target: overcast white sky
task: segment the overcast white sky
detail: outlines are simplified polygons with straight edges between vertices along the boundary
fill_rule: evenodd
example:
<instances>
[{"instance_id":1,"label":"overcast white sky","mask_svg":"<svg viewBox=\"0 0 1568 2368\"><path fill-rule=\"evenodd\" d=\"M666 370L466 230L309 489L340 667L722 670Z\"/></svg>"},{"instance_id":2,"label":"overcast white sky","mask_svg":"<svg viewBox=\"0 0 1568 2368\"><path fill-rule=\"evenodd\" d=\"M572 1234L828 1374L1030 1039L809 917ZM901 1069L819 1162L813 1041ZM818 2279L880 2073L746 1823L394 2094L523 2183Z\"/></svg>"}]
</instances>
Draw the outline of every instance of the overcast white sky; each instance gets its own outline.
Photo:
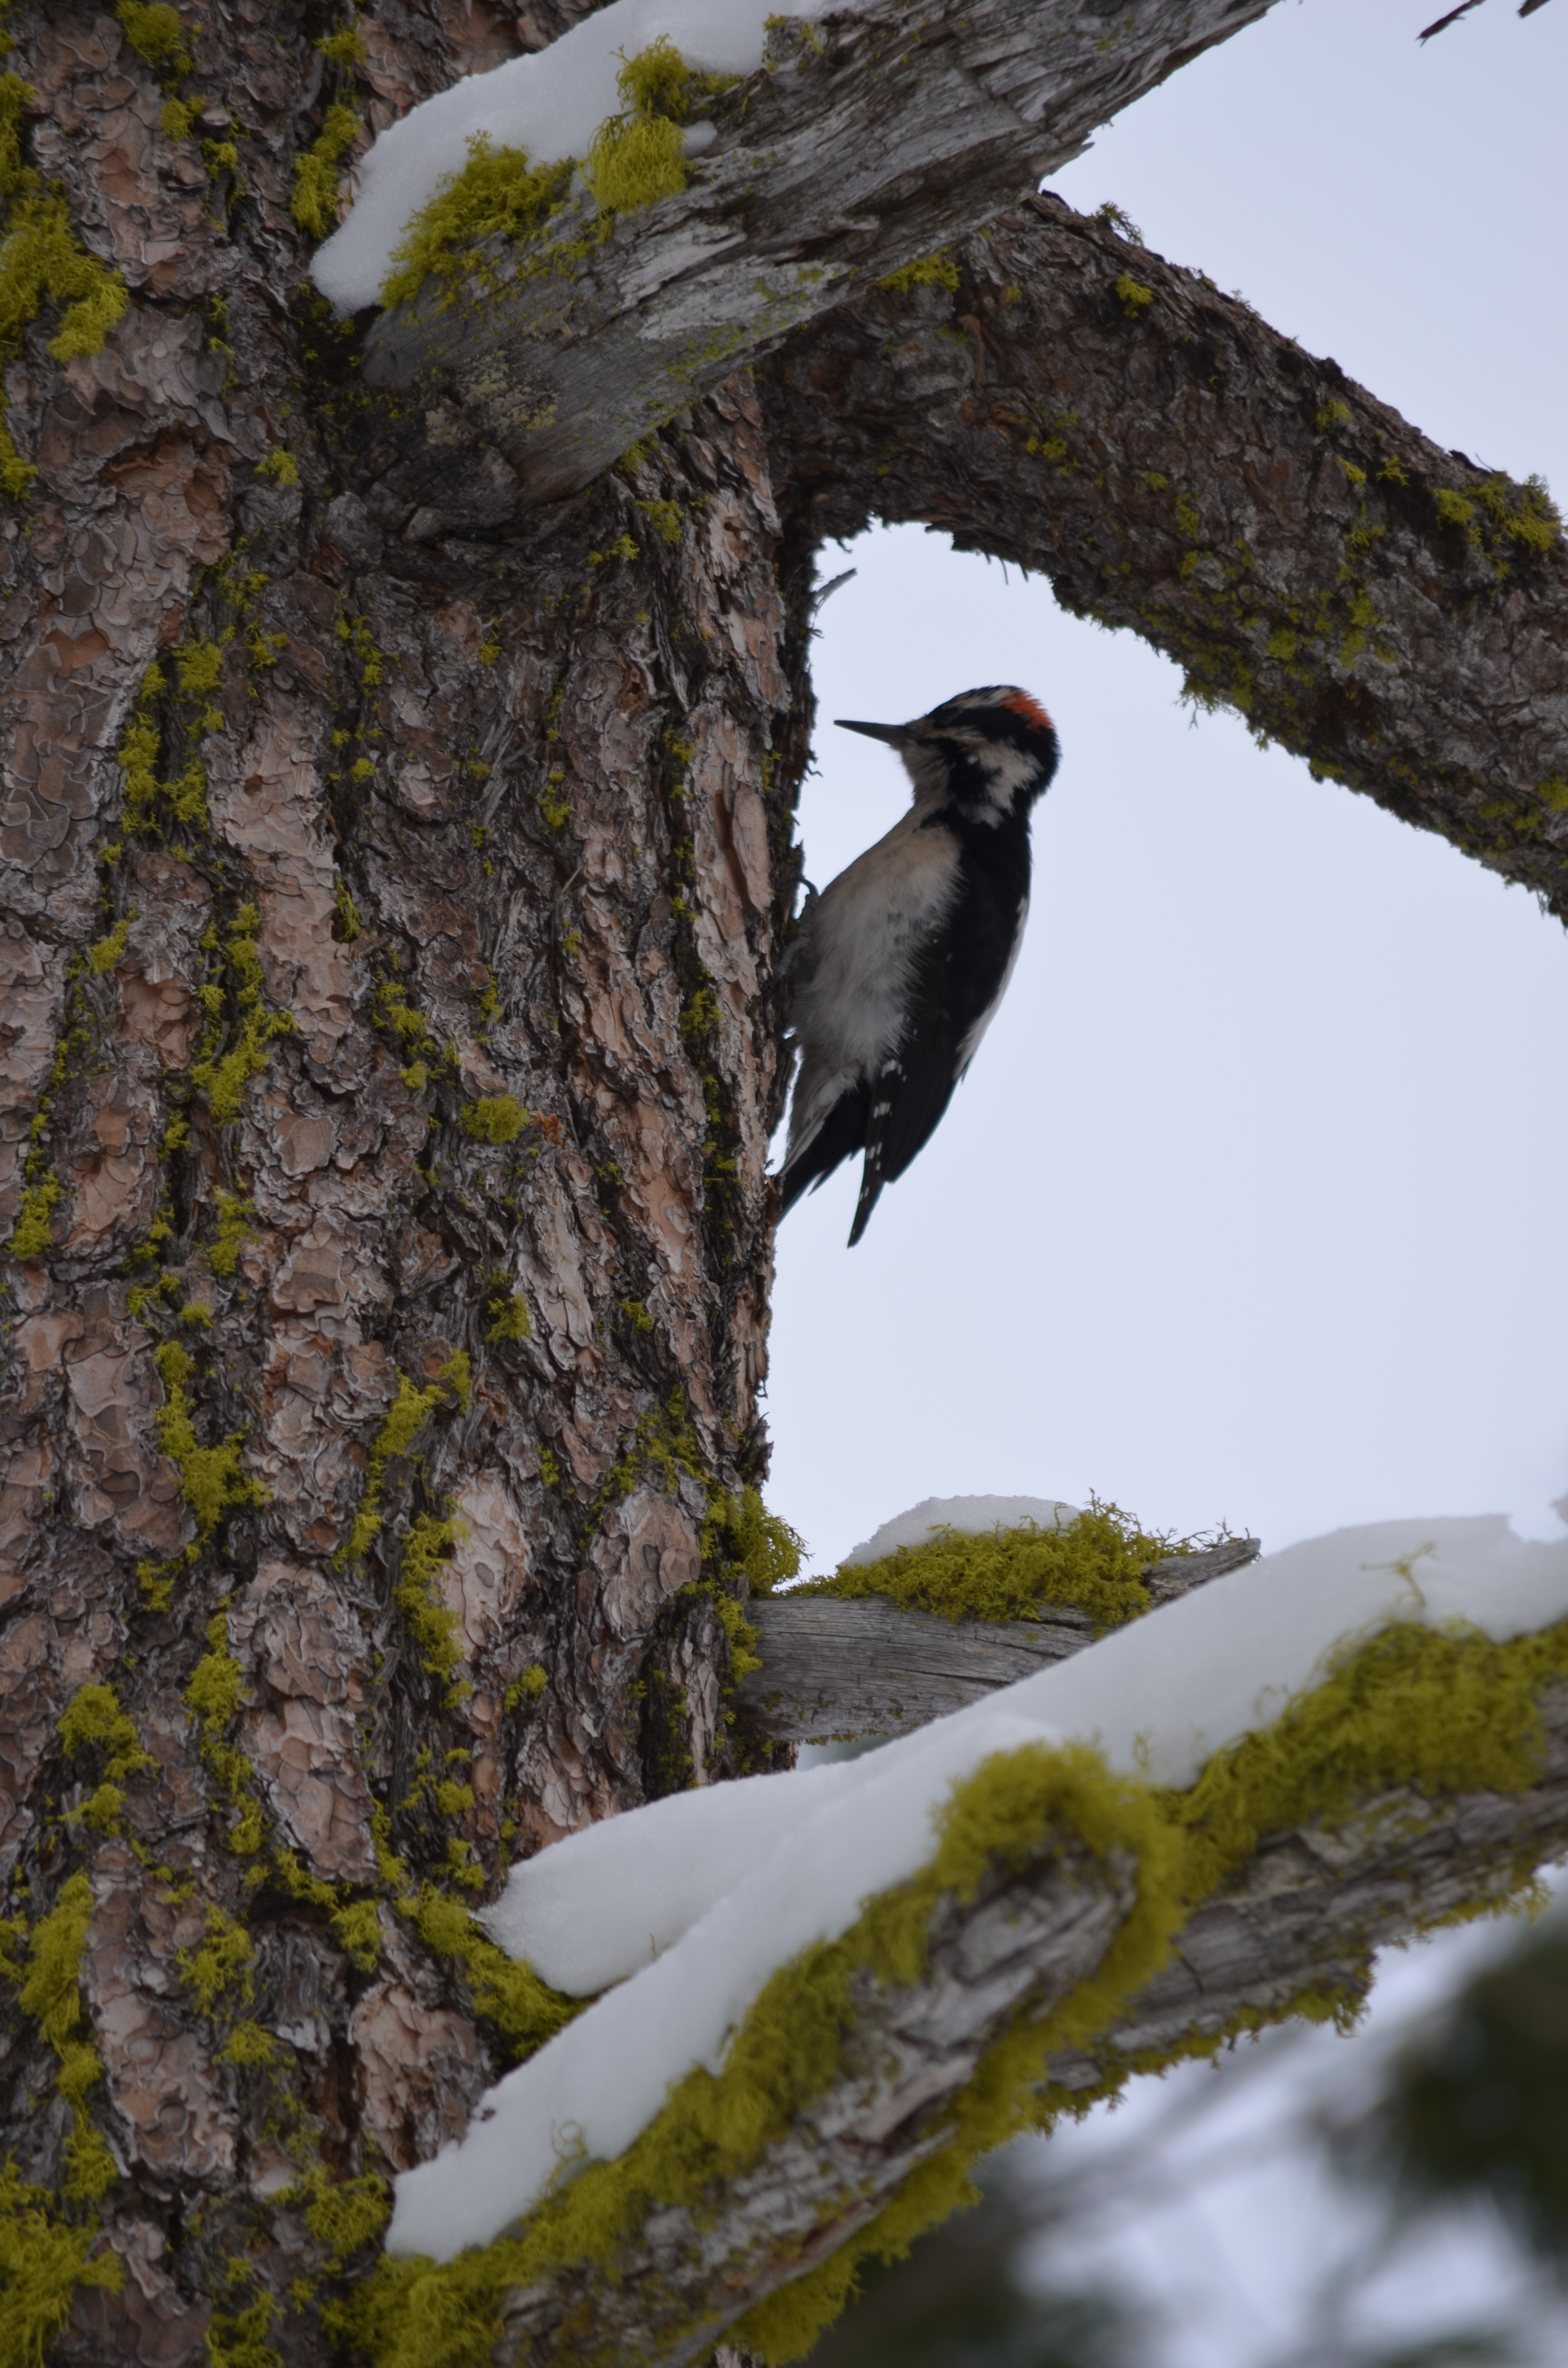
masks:
<instances>
[{"instance_id":1,"label":"overcast white sky","mask_svg":"<svg viewBox=\"0 0 1568 2368\"><path fill-rule=\"evenodd\" d=\"M1568 1178L1568 937L1528 896L1277 752L1259 753L1234 718L1189 719L1166 660L1059 612L1049 589L903 529L875 533L822 571L859 570L821 612L819 767L801 801L808 874L821 886L895 819L907 796L892 754L830 728L833 715L901 720L971 684L1016 679L1043 697L1062 730L1063 768L1035 824L1036 890L1028 943L1007 1001L934 1143L881 1203L864 1243L845 1248L858 1179L846 1167L780 1229L769 1412L776 1446L769 1501L805 1533L820 1568L914 1500L970 1491L1112 1497L1155 1526L1246 1525L1273 1548L1349 1521L1505 1509L1540 1534L1559 1534L1547 1506L1568 1486L1568 1376L1561 1216ZM1084 210L1114 198L1161 253L1206 271L1447 443L1520 476L1538 471L1568 500L1568 313L1563 304L1568 0L1523 23L1499 0L1421 50L1415 39L1437 0L1307 0L1281 7L1131 110L1052 185Z\"/></svg>"}]
</instances>

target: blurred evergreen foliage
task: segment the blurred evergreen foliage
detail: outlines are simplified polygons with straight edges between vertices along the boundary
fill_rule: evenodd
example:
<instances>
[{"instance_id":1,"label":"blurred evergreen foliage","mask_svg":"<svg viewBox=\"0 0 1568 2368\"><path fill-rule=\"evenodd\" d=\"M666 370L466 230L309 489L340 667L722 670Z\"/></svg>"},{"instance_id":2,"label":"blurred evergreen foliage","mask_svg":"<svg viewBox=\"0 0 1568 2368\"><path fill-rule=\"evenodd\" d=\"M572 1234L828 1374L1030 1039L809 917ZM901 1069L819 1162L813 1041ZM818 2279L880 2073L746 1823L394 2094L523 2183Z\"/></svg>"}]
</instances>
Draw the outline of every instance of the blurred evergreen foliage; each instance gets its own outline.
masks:
<instances>
[{"instance_id":1,"label":"blurred evergreen foliage","mask_svg":"<svg viewBox=\"0 0 1568 2368\"><path fill-rule=\"evenodd\" d=\"M1360 2216L1362 2246L1324 2269L1291 2341L1268 2356L1268 2368L1495 2368L1543 2357L1529 2294L1478 2297L1482 2312L1470 2322L1404 2336L1364 2315L1364 2288L1446 2206L1493 2208L1527 2253L1550 2273L1535 2300L1568 2283L1568 1918L1561 1913L1468 1979L1399 2051L1368 2066L1350 2110L1307 2111L1291 2140L1306 2157L1326 2145L1328 2161L1351 2180L1344 2206ZM995 2158L978 2206L929 2233L903 2262L862 2271L860 2295L812 2353L808 2368L1144 2368L1165 2356L1158 2318L1102 2283L1045 2283L1040 2261L1072 2260L1074 2229L1093 2226L1118 2192L1157 2192L1172 2127L1153 2131L1108 2183L1052 2174L1038 2143ZM1225 2166L1224 2147L1210 2158L1208 2176ZM1488 2303L1502 2315L1486 2324Z\"/></svg>"},{"instance_id":2,"label":"blurred evergreen foliage","mask_svg":"<svg viewBox=\"0 0 1568 2368\"><path fill-rule=\"evenodd\" d=\"M1053 2215L1051 2203L1006 2156L986 2175L981 2203L929 2232L903 2261L862 2270L859 2296L812 2351L808 2368L1133 2368L1138 2356L1131 2317L1109 2294L1089 2290L1075 2293L1040 2291L1024 2280L1021 2259L1029 2241Z\"/></svg>"},{"instance_id":3,"label":"blurred evergreen foliage","mask_svg":"<svg viewBox=\"0 0 1568 2368\"><path fill-rule=\"evenodd\" d=\"M1559 2267L1568 2267L1568 1931L1540 1931L1463 1987L1435 2032L1394 2060L1383 2096L1364 2126L1373 2161L1391 2168L1413 2202L1488 2197L1533 2251Z\"/></svg>"}]
</instances>

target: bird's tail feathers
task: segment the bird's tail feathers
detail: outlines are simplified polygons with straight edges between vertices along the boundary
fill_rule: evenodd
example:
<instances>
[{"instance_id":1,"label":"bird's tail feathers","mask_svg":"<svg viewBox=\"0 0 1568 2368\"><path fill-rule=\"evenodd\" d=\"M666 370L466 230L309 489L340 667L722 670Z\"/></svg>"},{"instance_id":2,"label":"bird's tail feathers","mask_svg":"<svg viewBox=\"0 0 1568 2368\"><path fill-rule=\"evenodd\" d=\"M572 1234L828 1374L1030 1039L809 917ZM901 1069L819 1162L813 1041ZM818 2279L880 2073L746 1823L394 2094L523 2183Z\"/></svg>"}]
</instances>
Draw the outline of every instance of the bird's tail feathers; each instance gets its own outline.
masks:
<instances>
[{"instance_id":1,"label":"bird's tail feathers","mask_svg":"<svg viewBox=\"0 0 1568 2368\"><path fill-rule=\"evenodd\" d=\"M901 1073L901 1064L894 1060L877 1080L870 1103L865 1139L865 1152L861 1188L847 1246L855 1247L863 1235L885 1182L883 1148L884 1133L892 1105L892 1084Z\"/></svg>"},{"instance_id":2,"label":"bird's tail feathers","mask_svg":"<svg viewBox=\"0 0 1568 2368\"><path fill-rule=\"evenodd\" d=\"M847 1246L852 1247L858 1245L866 1229L883 1186L884 1180L878 1167L874 1167L871 1156L869 1152L863 1172L861 1189L852 1226L848 1237Z\"/></svg>"},{"instance_id":3,"label":"bird's tail feathers","mask_svg":"<svg viewBox=\"0 0 1568 2368\"><path fill-rule=\"evenodd\" d=\"M807 1190L819 1186L825 1178L825 1173L816 1172L801 1157L789 1162L778 1171L775 1180L779 1191L779 1214L781 1219Z\"/></svg>"},{"instance_id":4,"label":"bird's tail feathers","mask_svg":"<svg viewBox=\"0 0 1568 2368\"><path fill-rule=\"evenodd\" d=\"M792 1139L776 1179L780 1194L780 1215L786 1212L808 1188L814 1189L846 1158L861 1148L865 1141L867 1092L858 1083L851 1083L832 1104L821 1109L821 1114L799 1140Z\"/></svg>"}]
</instances>

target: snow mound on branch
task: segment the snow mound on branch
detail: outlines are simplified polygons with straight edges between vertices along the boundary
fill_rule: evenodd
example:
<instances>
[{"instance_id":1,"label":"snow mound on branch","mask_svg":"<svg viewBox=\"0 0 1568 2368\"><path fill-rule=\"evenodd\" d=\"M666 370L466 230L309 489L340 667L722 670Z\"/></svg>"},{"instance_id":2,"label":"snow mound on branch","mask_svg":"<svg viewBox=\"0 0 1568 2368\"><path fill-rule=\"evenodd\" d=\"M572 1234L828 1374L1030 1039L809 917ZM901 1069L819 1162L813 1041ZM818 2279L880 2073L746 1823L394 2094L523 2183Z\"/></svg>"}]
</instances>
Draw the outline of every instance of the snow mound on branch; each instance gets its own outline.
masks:
<instances>
[{"instance_id":1,"label":"snow mound on branch","mask_svg":"<svg viewBox=\"0 0 1568 2368\"><path fill-rule=\"evenodd\" d=\"M1075 1520L1083 1508L1062 1502L1029 1497L969 1496L948 1498L929 1498L881 1525L869 1539L854 1548L839 1565L840 1569L866 1565L887 1557L902 1547L925 1545L934 1531L948 1528L967 1535L983 1534L997 1527L1018 1528L1030 1521L1048 1531Z\"/></svg>"},{"instance_id":2,"label":"snow mound on branch","mask_svg":"<svg viewBox=\"0 0 1568 2368\"><path fill-rule=\"evenodd\" d=\"M798 1771L786 1786L730 1782L697 1793L676 1794L585 1829L516 1870L501 1898L479 1917L495 1941L513 1956L528 1958L552 1987L575 1997L594 1996L664 1953L723 1896L738 1887L764 1856L820 1812L837 1808L853 1788L856 1763L843 1762ZM707 1804L697 1849L692 1850L688 1804L699 1796ZM598 1902L595 1911L584 1914L585 1896Z\"/></svg>"},{"instance_id":3,"label":"snow mound on branch","mask_svg":"<svg viewBox=\"0 0 1568 2368\"><path fill-rule=\"evenodd\" d=\"M602 1828L646 1831L642 1821L694 1798L717 1803L726 1792L744 1795L756 1823L745 1871L665 1953L648 1964L643 1937L638 1970L485 2095L465 2138L399 2180L387 2248L448 2260L467 2246L487 2242L537 2201L583 2149L584 2158L611 2159L628 2147L660 2110L671 2083L699 2063L718 2072L729 2036L772 1973L819 1939L836 1937L854 1923L867 1896L914 1875L932 1854L932 1813L981 1758L1055 1737L1037 1722L985 1706L983 1716L960 1734L949 1720L924 1730L918 1769L890 1765L892 1751L807 1773L750 1779L631 1813ZM695 1850L705 1855L716 1820L658 1819L658 1855L666 1876ZM636 1849L590 1876L588 1917L614 1903L613 1922L621 1927L619 1884L643 1855ZM541 1856L573 1848L576 1836Z\"/></svg>"},{"instance_id":4,"label":"snow mound on branch","mask_svg":"<svg viewBox=\"0 0 1568 2368\"><path fill-rule=\"evenodd\" d=\"M446 2259L488 2240L536 2203L572 2159L613 2159L653 2121L672 2084L698 2064L718 2071L730 2036L772 1974L812 1944L847 1931L868 1898L914 1876L934 1850L933 1822L956 1783L997 1751L1071 1739L1096 1745L1112 1769L1164 1786L1188 1786L1211 1755L1278 1717L1289 1701L1323 1678L1335 1649L1401 1619L1436 1626L1463 1619L1501 1643L1568 1616L1568 1543L1522 1542L1501 1517L1380 1523L1307 1542L1205 1585L1106 1637L1081 1654L854 1762L736 1782L673 1797L567 1839L517 1870L487 1920L497 1940L562 1989L619 1980L590 2009L488 2092L464 2141L398 2179L388 2250Z\"/></svg>"},{"instance_id":5,"label":"snow mound on branch","mask_svg":"<svg viewBox=\"0 0 1568 2368\"><path fill-rule=\"evenodd\" d=\"M482 1916L495 1941L514 1955L528 1957L551 1986L573 1996L593 1996L659 1955L756 1863L758 1853L850 1788L850 1767L840 1763L800 1770L789 1787L722 1785L705 1792L700 1850L688 1853L677 1840L666 1849L663 1837L685 1831L693 1794L676 1794L636 1812L637 1847L629 1850L626 1820L600 1822L517 1869L504 1896ZM1033 1521L1049 1530L1077 1518L1078 1507L1031 1497L971 1496L927 1499L881 1526L839 1566L873 1563L904 1545L923 1545L935 1529L949 1528L971 1536ZM585 1891L615 1902L613 1914L583 1914Z\"/></svg>"},{"instance_id":6,"label":"snow mound on branch","mask_svg":"<svg viewBox=\"0 0 1568 2368\"><path fill-rule=\"evenodd\" d=\"M777 0L614 0L545 49L464 80L416 107L378 136L359 166L358 191L348 218L318 250L311 268L317 286L342 315L377 302L393 254L413 218L433 197L443 179L464 169L471 140L483 133L496 145L521 148L535 165L585 158L596 129L622 107L616 82L622 64L662 35L669 37L690 68L744 76L761 64L768 17L778 14ZM802 0L785 13L811 20L830 14L829 0ZM858 14L858 0L833 0L832 14Z\"/></svg>"}]
</instances>

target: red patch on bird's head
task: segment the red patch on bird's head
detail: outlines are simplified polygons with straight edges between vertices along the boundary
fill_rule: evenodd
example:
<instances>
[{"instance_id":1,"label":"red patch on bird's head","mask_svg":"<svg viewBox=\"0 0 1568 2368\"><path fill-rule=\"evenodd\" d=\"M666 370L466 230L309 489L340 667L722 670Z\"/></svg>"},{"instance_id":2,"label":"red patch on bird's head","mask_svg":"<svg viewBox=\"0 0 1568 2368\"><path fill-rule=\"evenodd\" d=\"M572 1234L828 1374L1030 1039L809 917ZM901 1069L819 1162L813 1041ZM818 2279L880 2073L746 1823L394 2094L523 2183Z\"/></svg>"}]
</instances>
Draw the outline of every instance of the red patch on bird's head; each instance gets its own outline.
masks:
<instances>
[{"instance_id":1,"label":"red patch on bird's head","mask_svg":"<svg viewBox=\"0 0 1568 2368\"><path fill-rule=\"evenodd\" d=\"M1004 707L1022 717L1037 730L1053 731L1051 720L1043 707L1033 696L1019 689L1013 689L1006 692L1000 702Z\"/></svg>"}]
</instances>

